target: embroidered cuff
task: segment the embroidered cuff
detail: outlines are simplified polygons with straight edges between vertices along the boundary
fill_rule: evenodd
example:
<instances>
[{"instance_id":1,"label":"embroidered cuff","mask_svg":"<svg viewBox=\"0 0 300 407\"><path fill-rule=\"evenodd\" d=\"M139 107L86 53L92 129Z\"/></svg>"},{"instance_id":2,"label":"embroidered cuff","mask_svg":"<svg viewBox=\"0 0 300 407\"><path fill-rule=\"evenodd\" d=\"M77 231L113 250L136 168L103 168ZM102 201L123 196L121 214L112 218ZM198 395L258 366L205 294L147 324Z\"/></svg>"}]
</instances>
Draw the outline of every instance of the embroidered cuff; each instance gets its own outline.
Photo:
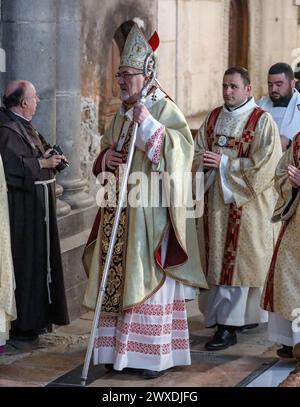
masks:
<instances>
[{"instance_id":1,"label":"embroidered cuff","mask_svg":"<svg viewBox=\"0 0 300 407\"><path fill-rule=\"evenodd\" d=\"M146 153L151 162L158 164L160 160L160 155L164 134L165 126L163 125L153 118L153 116L149 114L149 116L139 125L138 132L136 142L136 146Z\"/></svg>"}]
</instances>

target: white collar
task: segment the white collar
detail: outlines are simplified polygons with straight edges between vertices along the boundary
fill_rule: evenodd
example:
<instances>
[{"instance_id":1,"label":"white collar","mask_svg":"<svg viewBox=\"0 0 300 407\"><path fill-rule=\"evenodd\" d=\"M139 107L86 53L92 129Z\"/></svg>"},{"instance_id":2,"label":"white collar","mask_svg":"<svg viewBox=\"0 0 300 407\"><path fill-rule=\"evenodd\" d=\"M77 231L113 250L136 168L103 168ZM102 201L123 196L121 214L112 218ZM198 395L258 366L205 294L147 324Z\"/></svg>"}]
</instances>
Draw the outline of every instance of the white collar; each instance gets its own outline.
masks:
<instances>
[{"instance_id":1,"label":"white collar","mask_svg":"<svg viewBox=\"0 0 300 407\"><path fill-rule=\"evenodd\" d=\"M247 103L241 105L235 109L231 111L228 111L225 106L224 104L223 108L223 112L227 114L228 115L235 117L245 113L253 109L258 106L255 102L254 98L252 96Z\"/></svg>"},{"instance_id":2,"label":"white collar","mask_svg":"<svg viewBox=\"0 0 300 407\"><path fill-rule=\"evenodd\" d=\"M227 105L225 105L228 111L231 111L236 110L243 106L244 105L249 102L250 98L248 98L244 100L239 106L235 107L231 107Z\"/></svg>"},{"instance_id":3,"label":"white collar","mask_svg":"<svg viewBox=\"0 0 300 407\"><path fill-rule=\"evenodd\" d=\"M20 114L16 112L12 111L10 112L20 117L28 122L30 122L30 120L29 120Z\"/></svg>"},{"instance_id":4,"label":"white collar","mask_svg":"<svg viewBox=\"0 0 300 407\"><path fill-rule=\"evenodd\" d=\"M269 95L268 95L263 97L262 96L260 105L261 105L264 109L266 105L270 110L270 108L274 108L274 104L272 100ZM300 102L300 94L298 90L294 88L293 93L292 98L291 98L287 107L284 108L287 109L291 107L289 106L292 106L294 101L298 103ZM275 108L277 108L276 106Z\"/></svg>"}]
</instances>

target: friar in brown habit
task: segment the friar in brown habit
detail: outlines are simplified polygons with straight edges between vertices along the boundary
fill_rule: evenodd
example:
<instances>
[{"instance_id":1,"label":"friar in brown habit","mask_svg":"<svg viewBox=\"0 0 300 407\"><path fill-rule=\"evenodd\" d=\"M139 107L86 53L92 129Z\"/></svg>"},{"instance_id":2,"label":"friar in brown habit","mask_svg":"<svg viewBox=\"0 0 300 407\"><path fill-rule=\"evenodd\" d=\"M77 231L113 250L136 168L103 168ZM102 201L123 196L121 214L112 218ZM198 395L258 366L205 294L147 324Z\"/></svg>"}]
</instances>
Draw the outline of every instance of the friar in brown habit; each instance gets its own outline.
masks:
<instances>
[{"instance_id":1,"label":"friar in brown habit","mask_svg":"<svg viewBox=\"0 0 300 407\"><path fill-rule=\"evenodd\" d=\"M51 324L64 325L69 323L65 294L60 248L55 208L55 183L51 181L42 185L40 181L48 181L54 178L55 169L64 156L49 154L51 148L31 124L31 120L35 112L39 99L34 86L30 82L17 80L8 83L3 100L5 107L0 109L0 153L2 157L8 191L8 198L11 235L12 253L16 285L17 320L12 323L11 340L18 344L36 342L40 330ZM50 242L50 252L47 248L45 220L45 187L49 191ZM50 266L47 267L47 259L50 259Z\"/></svg>"}]
</instances>

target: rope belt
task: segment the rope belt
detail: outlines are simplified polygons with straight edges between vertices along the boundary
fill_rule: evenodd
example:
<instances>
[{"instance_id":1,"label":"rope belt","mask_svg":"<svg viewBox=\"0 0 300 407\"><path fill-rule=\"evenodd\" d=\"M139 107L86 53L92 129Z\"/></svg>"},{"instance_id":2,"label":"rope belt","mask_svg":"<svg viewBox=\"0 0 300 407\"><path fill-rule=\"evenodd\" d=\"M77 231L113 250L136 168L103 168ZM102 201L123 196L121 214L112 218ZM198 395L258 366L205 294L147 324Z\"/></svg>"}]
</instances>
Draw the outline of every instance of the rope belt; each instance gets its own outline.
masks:
<instances>
[{"instance_id":1,"label":"rope belt","mask_svg":"<svg viewBox=\"0 0 300 407\"><path fill-rule=\"evenodd\" d=\"M42 185L44 189L45 214L45 218L44 218L46 225L46 237L47 259L47 275L46 280L48 295L48 299L50 305L52 303L51 298L50 288L50 284L52 281L51 274L50 253L50 229L49 208L49 197L48 184L54 183L55 182L55 178L52 179L44 181L35 181L35 185Z\"/></svg>"}]
</instances>

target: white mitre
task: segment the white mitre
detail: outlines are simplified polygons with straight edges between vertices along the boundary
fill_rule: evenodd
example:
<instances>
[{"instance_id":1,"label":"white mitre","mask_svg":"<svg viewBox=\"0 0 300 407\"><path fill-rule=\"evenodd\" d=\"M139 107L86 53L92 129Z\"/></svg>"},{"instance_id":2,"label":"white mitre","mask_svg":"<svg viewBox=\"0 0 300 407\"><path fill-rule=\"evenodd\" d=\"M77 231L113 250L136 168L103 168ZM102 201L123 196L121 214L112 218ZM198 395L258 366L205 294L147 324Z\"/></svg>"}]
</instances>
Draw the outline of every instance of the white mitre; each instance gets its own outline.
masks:
<instances>
[{"instance_id":1,"label":"white mitre","mask_svg":"<svg viewBox=\"0 0 300 407\"><path fill-rule=\"evenodd\" d=\"M145 37L142 32L136 24L134 24L129 33L127 37L121 57L120 66L125 66L143 70L145 61L148 56L152 54L154 50Z\"/></svg>"}]
</instances>

